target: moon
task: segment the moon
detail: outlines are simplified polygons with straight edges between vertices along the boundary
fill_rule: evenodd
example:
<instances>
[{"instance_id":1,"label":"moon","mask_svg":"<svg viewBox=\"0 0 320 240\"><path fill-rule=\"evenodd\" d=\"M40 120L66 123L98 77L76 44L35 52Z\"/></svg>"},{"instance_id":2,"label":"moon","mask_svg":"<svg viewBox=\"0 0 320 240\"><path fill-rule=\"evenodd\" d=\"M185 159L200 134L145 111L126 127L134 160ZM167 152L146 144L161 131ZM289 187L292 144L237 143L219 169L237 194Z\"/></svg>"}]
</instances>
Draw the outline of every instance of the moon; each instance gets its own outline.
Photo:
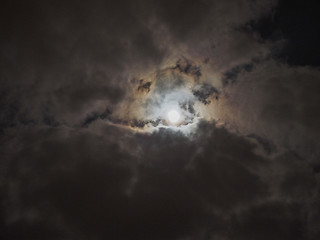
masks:
<instances>
[{"instance_id":1,"label":"moon","mask_svg":"<svg viewBox=\"0 0 320 240\"><path fill-rule=\"evenodd\" d=\"M180 117L180 116L179 112L175 110L172 110L168 112L168 118L171 123L177 123L179 121Z\"/></svg>"}]
</instances>

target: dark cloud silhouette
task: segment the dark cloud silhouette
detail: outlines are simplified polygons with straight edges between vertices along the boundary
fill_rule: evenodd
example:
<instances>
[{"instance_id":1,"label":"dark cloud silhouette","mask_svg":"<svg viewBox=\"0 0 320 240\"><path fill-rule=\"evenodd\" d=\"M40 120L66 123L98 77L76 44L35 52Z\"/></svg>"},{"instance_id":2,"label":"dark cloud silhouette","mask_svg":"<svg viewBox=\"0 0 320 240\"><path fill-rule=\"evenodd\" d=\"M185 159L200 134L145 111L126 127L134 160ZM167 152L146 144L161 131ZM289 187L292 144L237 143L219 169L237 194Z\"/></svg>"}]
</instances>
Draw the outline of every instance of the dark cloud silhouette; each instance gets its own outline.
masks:
<instances>
[{"instance_id":1,"label":"dark cloud silhouette","mask_svg":"<svg viewBox=\"0 0 320 240\"><path fill-rule=\"evenodd\" d=\"M150 89L152 82L148 81L150 82L145 82L144 84L143 80L138 81L140 82L138 89L138 91L143 91L150 92Z\"/></svg>"},{"instance_id":2,"label":"dark cloud silhouette","mask_svg":"<svg viewBox=\"0 0 320 240\"><path fill-rule=\"evenodd\" d=\"M193 91L194 97L195 95L198 99L200 101L204 104L208 104L212 101L208 100L207 100L211 95L215 94L216 95L215 97L217 101L218 99L218 91L212 86L208 84L203 84L203 85L196 87Z\"/></svg>"},{"instance_id":3,"label":"dark cloud silhouette","mask_svg":"<svg viewBox=\"0 0 320 240\"><path fill-rule=\"evenodd\" d=\"M193 64L189 61L186 59L179 59L177 62L175 67L173 67L173 69L177 69L181 72L192 76L197 80L201 77L201 71L200 67Z\"/></svg>"}]
</instances>

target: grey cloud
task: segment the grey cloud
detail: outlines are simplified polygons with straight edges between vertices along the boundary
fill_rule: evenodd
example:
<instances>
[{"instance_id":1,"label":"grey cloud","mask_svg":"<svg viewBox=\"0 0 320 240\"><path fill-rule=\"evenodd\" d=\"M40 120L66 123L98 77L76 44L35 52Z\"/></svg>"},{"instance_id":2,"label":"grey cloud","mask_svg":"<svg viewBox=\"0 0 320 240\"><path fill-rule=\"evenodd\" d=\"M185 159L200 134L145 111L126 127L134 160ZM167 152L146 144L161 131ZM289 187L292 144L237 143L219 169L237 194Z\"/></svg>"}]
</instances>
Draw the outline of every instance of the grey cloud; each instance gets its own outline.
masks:
<instances>
[{"instance_id":1,"label":"grey cloud","mask_svg":"<svg viewBox=\"0 0 320 240\"><path fill-rule=\"evenodd\" d=\"M149 135L143 134L134 134L130 136L126 133L111 127L108 132L116 131L111 135L98 135L86 130L79 132L48 128L41 131L33 129L26 130L19 139L8 139L5 145L5 160L1 165L8 170L6 174L9 181L2 182L3 199L7 206L4 220L9 228L17 232L23 231L19 224L30 230L42 221L43 229L49 228L49 233L53 229L70 239L78 239L78 234L98 238L151 239L179 239L184 236L196 236L204 231L213 236L225 231L226 227L216 223L220 217L231 223L234 228L229 234L248 236L251 232L247 227L252 219L281 223L286 222L288 217L292 223L303 221L303 217L299 215L293 218L270 213L267 217L263 212L255 214L256 205L263 201L267 209L274 206L267 201L273 182L256 171L264 166L268 169L272 163L254 153L255 145L244 138L230 133L226 130L217 128L213 125L204 122L199 125L198 133L192 140L181 133L170 130L162 129ZM287 190L297 186L291 179L292 174L301 172L299 166L292 165L292 173L284 173L287 179L276 184L287 199L298 199ZM280 233L271 233L289 240L293 234L288 230L291 226L289 221L288 227L284 226ZM10 146L15 142L19 146L14 153L10 152ZM280 199L279 211L287 211ZM6 232L3 239L9 239L13 233ZM128 150L132 147L140 150L135 154ZM302 185L312 191L315 185ZM232 220L233 214L239 214L237 221ZM267 231L267 226L260 225L261 231ZM288 166L289 162L283 161L284 167ZM127 135L125 143L120 139ZM249 209L243 213L238 210ZM306 177L300 174L303 180Z\"/></svg>"},{"instance_id":2,"label":"grey cloud","mask_svg":"<svg viewBox=\"0 0 320 240\"><path fill-rule=\"evenodd\" d=\"M171 47L175 48L176 42L167 42L159 43L154 34L156 30L150 27L154 18L161 24L171 30L169 35L180 34L191 37L187 32L197 25L211 21L212 11L214 16L221 15L218 10L227 8L233 4L206 1L198 3L173 1L157 3L133 2L122 4L115 1L102 2L96 1L89 5L83 2L55 3L48 6L43 2L37 1L32 4L7 5L6 25L4 29L4 37L2 41L2 61L5 67L1 85L5 93L1 96L3 105L8 106L15 102L17 106L14 111L8 109L11 113L10 120L7 113L3 120L3 126L9 126L11 121L14 125L26 122L48 123L48 116L54 116L54 122L66 123L70 125L79 124L79 119L83 119L92 111L100 112L107 107L118 103L126 96L127 90L126 79L152 69L158 69L158 65L166 58L171 58L167 51ZM197 78L201 76L200 68L187 61L179 61L175 67L181 71ZM242 13L235 18L238 20L246 16L248 9L243 3ZM221 53L206 56L214 59L223 57ZM193 48L201 50L202 44L193 44ZM23 20L19 24L14 11ZM204 24L197 31L203 34ZM25 120L20 120L20 115L24 116ZM177 12L183 14L178 17ZM29 12L33 17L28 17ZM226 24L226 28L232 27ZM186 18L181 16L190 16Z\"/></svg>"},{"instance_id":3,"label":"grey cloud","mask_svg":"<svg viewBox=\"0 0 320 240\"><path fill-rule=\"evenodd\" d=\"M2 19L0 95L0 239L22 239L170 239L174 240L213 239L295 239L314 240L319 238L319 133L319 70L311 67L293 67L273 59L272 51L284 42L266 39L254 28L247 30L248 23L257 21L274 10L277 1L182 1L97 1L89 2L80 1L56 2L37 1L5 4ZM200 122L187 134L164 125L159 113L165 104L173 102L186 116L185 126L196 118ZM150 125L156 128L151 133L143 130ZM198 105L203 109L204 116L200 116Z\"/></svg>"},{"instance_id":4,"label":"grey cloud","mask_svg":"<svg viewBox=\"0 0 320 240\"><path fill-rule=\"evenodd\" d=\"M131 4L123 8L121 3L111 2L105 3L98 1L88 5L83 2L55 3L48 7L45 2L38 1L30 4L19 3L16 7L8 3L6 19L7 25L4 29L2 44L2 49L4 53L1 58L4 69L1 82L3 92L2 101L5 105L16 101L20 108L14 114L13 121L18 122L17 115L27 112L26 118L37 122L43 119L42 109L46 108L50 115L55 115L58 121L64 121L74 124L77 120L76 116L82 118L90 108L100 108L96 105L96 101L103 101L107 104L113 105L123 98L125 91L125 81L131 70L140 72L142 65L144 69L160 62L165 52L154 45L152 32L138 14L134 14ZM14 19L19 13L20 23ZM33 17L28 17L29 12Z\"/></svg>"},{"instance_id":5,"label":"grey cloud","mask_svg":"<svg viewBox=\"0 0 320 240\"><path fill-rule=\"evenodd\" d=\"M318 150L318 142L319 128L317 123L319 122L318 93L320 87L318 83L319 73L317 69L306 67L302 67L292 68L285 64L279 64L272 60L268 60L258 65L250 72L242 72L238 77L237 83L235 83L226 88L223 95L222 105L225 111L220 117L235 124L245 133L254 133L272 141L281 149L289 149L296 152L305 159L309 159L312 162L316 162L319 155Z\"/></svg>"},{"instance_id":6,"label":"grey cloud","mask_svg":"<svg viewBox=\"0 0 320 240\"><path fill-rule=\"evenodd\" d=\"M258 135L254 134L250 134L246 136L249 138L251 138L257 141L263 148L266 153L269 154L275 153L277 150L277 149L274 143L269 140L262 137Z\"/></svg>"}]
</instances>

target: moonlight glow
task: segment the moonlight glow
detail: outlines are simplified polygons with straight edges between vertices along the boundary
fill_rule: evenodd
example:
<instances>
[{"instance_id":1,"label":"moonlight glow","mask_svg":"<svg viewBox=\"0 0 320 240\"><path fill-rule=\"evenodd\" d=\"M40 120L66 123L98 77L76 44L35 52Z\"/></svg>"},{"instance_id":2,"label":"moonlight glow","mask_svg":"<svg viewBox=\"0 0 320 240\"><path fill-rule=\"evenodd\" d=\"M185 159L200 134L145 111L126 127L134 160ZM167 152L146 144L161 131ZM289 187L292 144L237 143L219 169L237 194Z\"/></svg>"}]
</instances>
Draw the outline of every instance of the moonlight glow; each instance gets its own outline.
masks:
<instances>
[{"instance_id":1,"label":"moonlight glow","mask_svg":"<svg viewBox=\"0 0 320 240\"><path fill-rule=\"evenodd\" d=\"M168 117L170 122L173 123L177 123L179 121L180 117L180 116L179 112L175 110L172 110L168 112Z\"/></svg>"}]
</instances>

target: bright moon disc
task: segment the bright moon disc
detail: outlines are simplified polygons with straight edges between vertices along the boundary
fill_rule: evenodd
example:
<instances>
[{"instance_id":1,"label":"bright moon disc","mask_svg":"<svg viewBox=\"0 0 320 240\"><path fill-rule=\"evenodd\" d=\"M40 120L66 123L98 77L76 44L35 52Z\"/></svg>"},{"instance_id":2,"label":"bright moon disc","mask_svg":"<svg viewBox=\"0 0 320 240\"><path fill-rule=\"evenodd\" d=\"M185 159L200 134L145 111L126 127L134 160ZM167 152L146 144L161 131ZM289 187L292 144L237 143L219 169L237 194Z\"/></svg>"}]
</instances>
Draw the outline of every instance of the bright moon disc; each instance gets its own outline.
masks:
<instances>
[{"instance_id":1,"label":"bright moon disc","mask_svg":"<svg viewBox=\"0 0 320 240\"><path fill-rule=\"evenodd\" d=\"M176 123L178 122L180 118L180 114L175 110L172 110L168 112L168 117L170 122L172 123Z\"/></svg>"}]
</instances>

